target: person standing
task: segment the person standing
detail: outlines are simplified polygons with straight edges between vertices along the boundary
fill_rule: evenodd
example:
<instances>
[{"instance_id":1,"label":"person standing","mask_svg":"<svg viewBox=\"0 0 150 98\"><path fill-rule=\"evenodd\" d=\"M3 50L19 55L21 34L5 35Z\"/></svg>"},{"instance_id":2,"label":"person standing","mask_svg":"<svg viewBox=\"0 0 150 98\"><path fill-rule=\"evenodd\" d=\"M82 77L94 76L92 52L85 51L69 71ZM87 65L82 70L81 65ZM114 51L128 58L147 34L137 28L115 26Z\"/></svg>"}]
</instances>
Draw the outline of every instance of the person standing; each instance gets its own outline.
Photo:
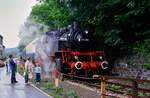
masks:
<instances>
[{"instance_id":1,"label":"person standing","mask_svg":"<svg viewBox=\"0 0 150 98\"><path fill-rule=\"evenodd\" d=\"M11 69L9 63L9 59L10 61L9 56L7 60L6 61L6 65L5 63L6 67L6 71L7 75L10 75L11 71Z\"/></svg>"},{"instance_id":2,"label":"person standing","mask_svg":"<svg viewBox=\"0 0 150 98\"><path fill-rule=\"evenodd\" d=\"M34 71L35 73L35 80L37 84L39 84L41 80L41 67L38 63L36 64L35 65Z\"/></svg>"},{"instance_id":3,"label":"person standing","mask_svg":"<svg viewBox=\"0 0 150 98\"><path fill-rule=\"evenodd\" d=\"M32 76L33 65L31 57L28 57L26 62L25 63L25 69L24 73L25 83L29 84L27 83L29 83L29 79L33 78L32 77L31 74Z\"/></svg>"},{"instance_id":4,"label":"person standing","mask_svg":"<svg viewBox=\"0 0 150 98\"><path fill-rule=\"evenodd\" d=\"M12 54L10 55L9 56L9 64L11 71L11 83L14 84L12 83L17 83L19 81L16 81L16 76L17 66L13 58L14 58Z\"/></svg>"},{"instance_id":5,"label":"person standing","mask_svg":"<svg viewBox=\"0 0 150 98\"><path fill-rule=\"evenodd\" d=\"M9 67L8 69L9 63L9 59L7 59L5 64L6 68L6 73L10 72L8 71Z\"/></svg>"}]
</instances>

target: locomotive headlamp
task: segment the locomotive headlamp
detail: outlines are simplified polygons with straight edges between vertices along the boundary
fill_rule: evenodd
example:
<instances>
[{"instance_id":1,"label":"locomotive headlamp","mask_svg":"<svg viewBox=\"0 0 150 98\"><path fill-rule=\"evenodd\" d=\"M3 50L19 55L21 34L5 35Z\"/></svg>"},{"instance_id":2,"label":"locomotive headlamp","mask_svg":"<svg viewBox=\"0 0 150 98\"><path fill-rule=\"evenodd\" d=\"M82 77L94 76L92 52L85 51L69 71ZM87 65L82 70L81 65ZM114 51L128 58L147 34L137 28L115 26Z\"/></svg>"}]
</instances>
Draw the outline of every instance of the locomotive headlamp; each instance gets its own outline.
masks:
<instances>
[{"instance_id":1,"label":"locomotive headlamp","mask_svg":"<svg viewBox=\"0 0 150 98\"><path fill-rule=\"evenodd\" d=\"M99 56L99 59L102 60L104 58L101 56Z\"/></svg>"},{"instance_id":2,"label":"locomotive headlamp","mask_svg":"<svg viewBox=\"0 0 150 98\"><path fill-rule=\"evenodd\" d=\"M76 56L73 57L77 60L79 58Z\"/></svg>"},{"instance_id":3,"label":"locomotive headlamp","mask_svg":"<svg viewBox=\"0 0 150 98\"><path fill-rule=\"evenodd\" d=\"M84 30L85 34L88 34L88 31L86 29L85 32Z\"/></svg>"},{"instance_id":4,"label":"locomotive headlamp","mask_svg":"<svg viewBox=\"0 0 150 98\"><path fill-rule=\"evenodd\" d=\"M81 40L79 37L78 41L80 42Z\"/></svg>"},{"instance_id":5,"label":"locomotive headlamp","mask_svg":"<svg viewBox=\"0 0 150 98\"><path fill-rule=\"evenodd\" d=\"M68 36L70 37L71 34L69 32Z\"/></svg>"},{"instance_id":6,"label":"locomotive headlamp","mask_svg":"<svg viewBox=\"0 0 150 98\"><path fill-rule=\"evenodd\" d=\"M81 41L82 37L82 35L78 34L76 38L77 38L78 41Z\"/></svg>"}]
</instances>

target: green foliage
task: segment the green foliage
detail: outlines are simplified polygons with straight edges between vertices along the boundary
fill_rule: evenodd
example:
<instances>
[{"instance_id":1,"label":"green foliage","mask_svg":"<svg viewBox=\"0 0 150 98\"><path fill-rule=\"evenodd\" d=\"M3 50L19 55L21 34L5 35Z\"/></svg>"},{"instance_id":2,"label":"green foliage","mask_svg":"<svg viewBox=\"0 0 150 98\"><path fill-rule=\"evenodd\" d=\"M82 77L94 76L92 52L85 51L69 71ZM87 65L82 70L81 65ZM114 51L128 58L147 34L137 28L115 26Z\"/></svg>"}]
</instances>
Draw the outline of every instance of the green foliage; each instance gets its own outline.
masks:
<instances>
[{"instance_id":1,"label":"green foliage","mask_svg":"<svg viewBox=\"0 0 150 98\"><path fill-rule=\"evenodd\" d=\"M150 44L150 39L146 40L143 41L145 42L137 43L135 44L132 50L133 53L146 54L148 54L150 51L150 46L149 42Z\"/></svg>"},{"instance_id":2,"label":"green foliage","mask_svg":"<svg viewBox=\"0 0 150 98\"><path fill-rule=\"evenodd\" d=\"M72 90L68 92L67 91L66 96L70 97L79 98L80 98L78 93Z\"/></svg>"},{"instance_id":3,"label":"green foliage","mask_svg":"<svg viewBox=\"0 0 150 98\"><path fill-rule=\"evenodd\" d=\"M33 19L38 22L43 23L49 26L51 27L49 28L58 28L63 26L67 24L69 22L67 21L69 18L69 12L65 9L59 5L57 4L56 0L48 0L44 3L40 3L34 6L33 6L31 14L32 18Z\"/></svg>"},{"instance_id":4,"label":"green foliage","mask_svg":"<svg viewBox=\"0 0 150 98\"><path fill-rule=\"evenodd\" d=\"M61 96L56 94L54 97L55 98L63 98Z\"/></svg>"},{"instance_id":5,"label":"green foliage","mask_svg":"<svg viewBox=\"0 0 150 98\"><path fill-rule=\"evenodd\" d=\"M60 94L59 95L63 93L63 88L61 87L56 87L56 94Z\"/></svg>"},{"instance_id":6,"label":"green foliage","mask_svg":"<svg viewBox=\"0 0 150 98\"><path fill-rule=\"evenodd\" d=\"M115 84L113 84L109 86L111 87L109 88L114 89L119 89L121 87Z\"/></svg>"},{"instance_id":7,"label":"green foliage","mask_svg":"<svg viewBox=\"0 0 150 98\"><path fill-rule=\"evenodd\" d=\"M145 97L145 93L142 92L138 92L138 96L141 97Z\"/></svg>"},{"instance_id":8,"label":"green foliage","mask_svg":"<svg viewBox=\"0 0 150 98\"><path fill-rule=\"evenodd\" d=\"M130 88L126 88L122 90L123 94L126 95L132 92L132 89Z\"/></svg>"},{"instance_id":9,"label":"green foliage","mask_svg":"<svg viewBox=\"0 0 150 98\"><path fill-rule=\"evenodd\" d=\"M150 68L150 62L146 63L144 65L145 68Z\"/></svg>"},{"instance_id":10,"label":"green foliage","mask_svg":"<svg viewBox=\"0 0 150 98\"><path fill-rule=\"evenodd\" d=\"M52 88L52 83L51 82L47 82L46 86L48 90Z\"/></svg>"},{"instance_id":11,"label":"green foliage","mask_svg":"<svg viewBox=\"0 0 150 98\"><path fill-rule=\"evenodd\" d=\"M144 41L150 38L150 29L149 31L150 26L149 21L150 23L150 4L149 0L40 0L41 3L38 4L33 7L31 15L34 20L38 22L41 22L47 25L51 28L56 28L65 26L75 21L81 22L82 26L84 27L88 27L91 29L95 29L95 34L98 38L94 40L98 40L105 45L111 48L117 49L117 51L120 50L124 49L125 53L130 49L137 53L138 51L143 52L147 51L145 47L147 47L146 45L144 46L140 46L141 44L142 45ZM138 47L133 48L135 47L132 47L137 45ZM112 51L116 51L116 50L112 50Z\"/></svg>"},{"instance_id":12,"label":"green foliage","mask_svg":"<svg viewBox=\"0 0 150 98\"><path fill-rule=\"evenodd\" d=\"M132 52L136 54L144 54L146 56L147 60L147 61L144 65L145 68L150 68L150 46L149 42L150 44L150 39L146 40L143 41L145 42L137 43L135 44L132 49Z\"/></svg>"},{"instance_id":13,"label":"green foliage","mask_svg":"<svg viewBox=\"0 0 150 98\"><path fill-rule=\"evenodd\" d=\"M109 88L115 90L120 91L125 95L129 94L130 92L131 94L132 89L130 88L123 88L120 86L115 84L111 84L110 86L109 84Z\"/></svg>"}]
</instances>

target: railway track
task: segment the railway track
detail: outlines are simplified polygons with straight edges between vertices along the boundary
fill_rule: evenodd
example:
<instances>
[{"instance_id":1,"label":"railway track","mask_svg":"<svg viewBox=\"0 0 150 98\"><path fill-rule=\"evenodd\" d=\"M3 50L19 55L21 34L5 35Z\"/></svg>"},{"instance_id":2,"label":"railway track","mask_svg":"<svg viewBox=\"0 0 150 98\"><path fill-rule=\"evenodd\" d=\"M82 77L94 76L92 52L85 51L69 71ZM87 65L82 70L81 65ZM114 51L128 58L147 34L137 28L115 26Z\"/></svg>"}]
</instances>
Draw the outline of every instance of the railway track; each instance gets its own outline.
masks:
<instances>
[{"instance_id":1,"label":"railway track","mask_svg":"<svg viewBox=\"0 0 150 98\"><path fill-rule=\"evenodd\" d=\"M101 87L101 82L100 84L101 80L102 79L94 78L89 78L85 77L75 76L71 79L70 80L70 75L66 74L62 74L66 77L64 77L65 80L69 80L71 82L76 83L80 85L84 85L93 89L98 89L95 91L100 91ZM116 91L113 91L109 90L107 94L109 94L105 96L109 96L108 95L110 96L105 98L124 98L121 93L117 94L113 93ZM99 93L100 95L100 92Z\"/></svg>"},{"instance_id":2,"label":"railway track","mask_svg":"<svg viewBox=\"0 0 150 98\"><path fill-rule=\"evenodd\" d=\"M144 83L150 83L150 81L148 80L140 80L125 78L119 77L105 76L106 80L105 80L107 88L106 89L110 94L111 95L115 96L110 98L124 98L122 97L115 97L118 96L125 95L126 92L126 95L132 96L136 96L137 97L131 97L134 98L150 98L150 89L148 88L139 87L134 84L135 83L139 84ZM71 77L71 74L63 74L64 78L76 83L81 84L88 86L92 88L101 89L101 84L102 80L99 78L90 78L77 76L73 76L73 78L69 78ZM146 92L142 94L146 97L143 97L137 95L139 95L139 94L139 92ZM130 97L125 97L128 98ZM149 97L147 97L145 96L147 96Z\"/></svg>"},{"instance_id":3,"label":"railway track","mask_svg":"<svg viewBox=\"0 0 150 98\"><path fill-rule=\"evenodd\" d=\"M73 78L71 78L71 74L63 74L62 72L63 77L69 79L77 81L85 82L92 83L100 83L100 80L102 79L96 78L91 78L80 76L73 76Z\"/></svg>"}]
</instances>

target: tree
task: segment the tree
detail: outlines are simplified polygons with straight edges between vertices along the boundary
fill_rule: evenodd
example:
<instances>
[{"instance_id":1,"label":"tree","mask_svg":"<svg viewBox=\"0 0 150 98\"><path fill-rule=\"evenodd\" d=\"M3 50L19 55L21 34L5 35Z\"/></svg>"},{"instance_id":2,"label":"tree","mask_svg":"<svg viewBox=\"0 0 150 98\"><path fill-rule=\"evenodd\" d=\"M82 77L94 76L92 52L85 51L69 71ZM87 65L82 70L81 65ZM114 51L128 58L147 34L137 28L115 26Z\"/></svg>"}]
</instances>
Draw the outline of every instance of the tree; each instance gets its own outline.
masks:
<instances>
[{"instance_id":1,"label":"tree","mask_svg":"<svg viewBox=\"0 0 150 98\"><path fill-rule=\"evenodd\" d=\"M39 0L42 2L33 7L31 16L38 22L42 22L48 25L52 28L54 27L54 28L66 26L66 24L72 23L73 21L77 21L81 23L83 27L94 28L96 33L92 34L96 36L95 40L97 40L111 48L117 49L117 51L119 50L123 50L127 51L135 45L133 44L141 43L145 40L150 38L150 29L149 31L150 25L150 4L149 0Z\"/></svg>"},{"instance_id":2,"label":"tree","mask_svg":"<svg viewBox=\"0 0 150 98\"><path fill-rule=\"evenodd\" d=\"M32 10L31 15L32 19L33 19L38 22L43 23L49 26L49 27L55 29L53 28L58 28L63 27L63 26L68 24L69 21L68 20L70 15L68 10L67 10L60 5L59 6L55 0L42 0L41 3L38 4L33 7Z\"/></svg>"}]
</instances>

